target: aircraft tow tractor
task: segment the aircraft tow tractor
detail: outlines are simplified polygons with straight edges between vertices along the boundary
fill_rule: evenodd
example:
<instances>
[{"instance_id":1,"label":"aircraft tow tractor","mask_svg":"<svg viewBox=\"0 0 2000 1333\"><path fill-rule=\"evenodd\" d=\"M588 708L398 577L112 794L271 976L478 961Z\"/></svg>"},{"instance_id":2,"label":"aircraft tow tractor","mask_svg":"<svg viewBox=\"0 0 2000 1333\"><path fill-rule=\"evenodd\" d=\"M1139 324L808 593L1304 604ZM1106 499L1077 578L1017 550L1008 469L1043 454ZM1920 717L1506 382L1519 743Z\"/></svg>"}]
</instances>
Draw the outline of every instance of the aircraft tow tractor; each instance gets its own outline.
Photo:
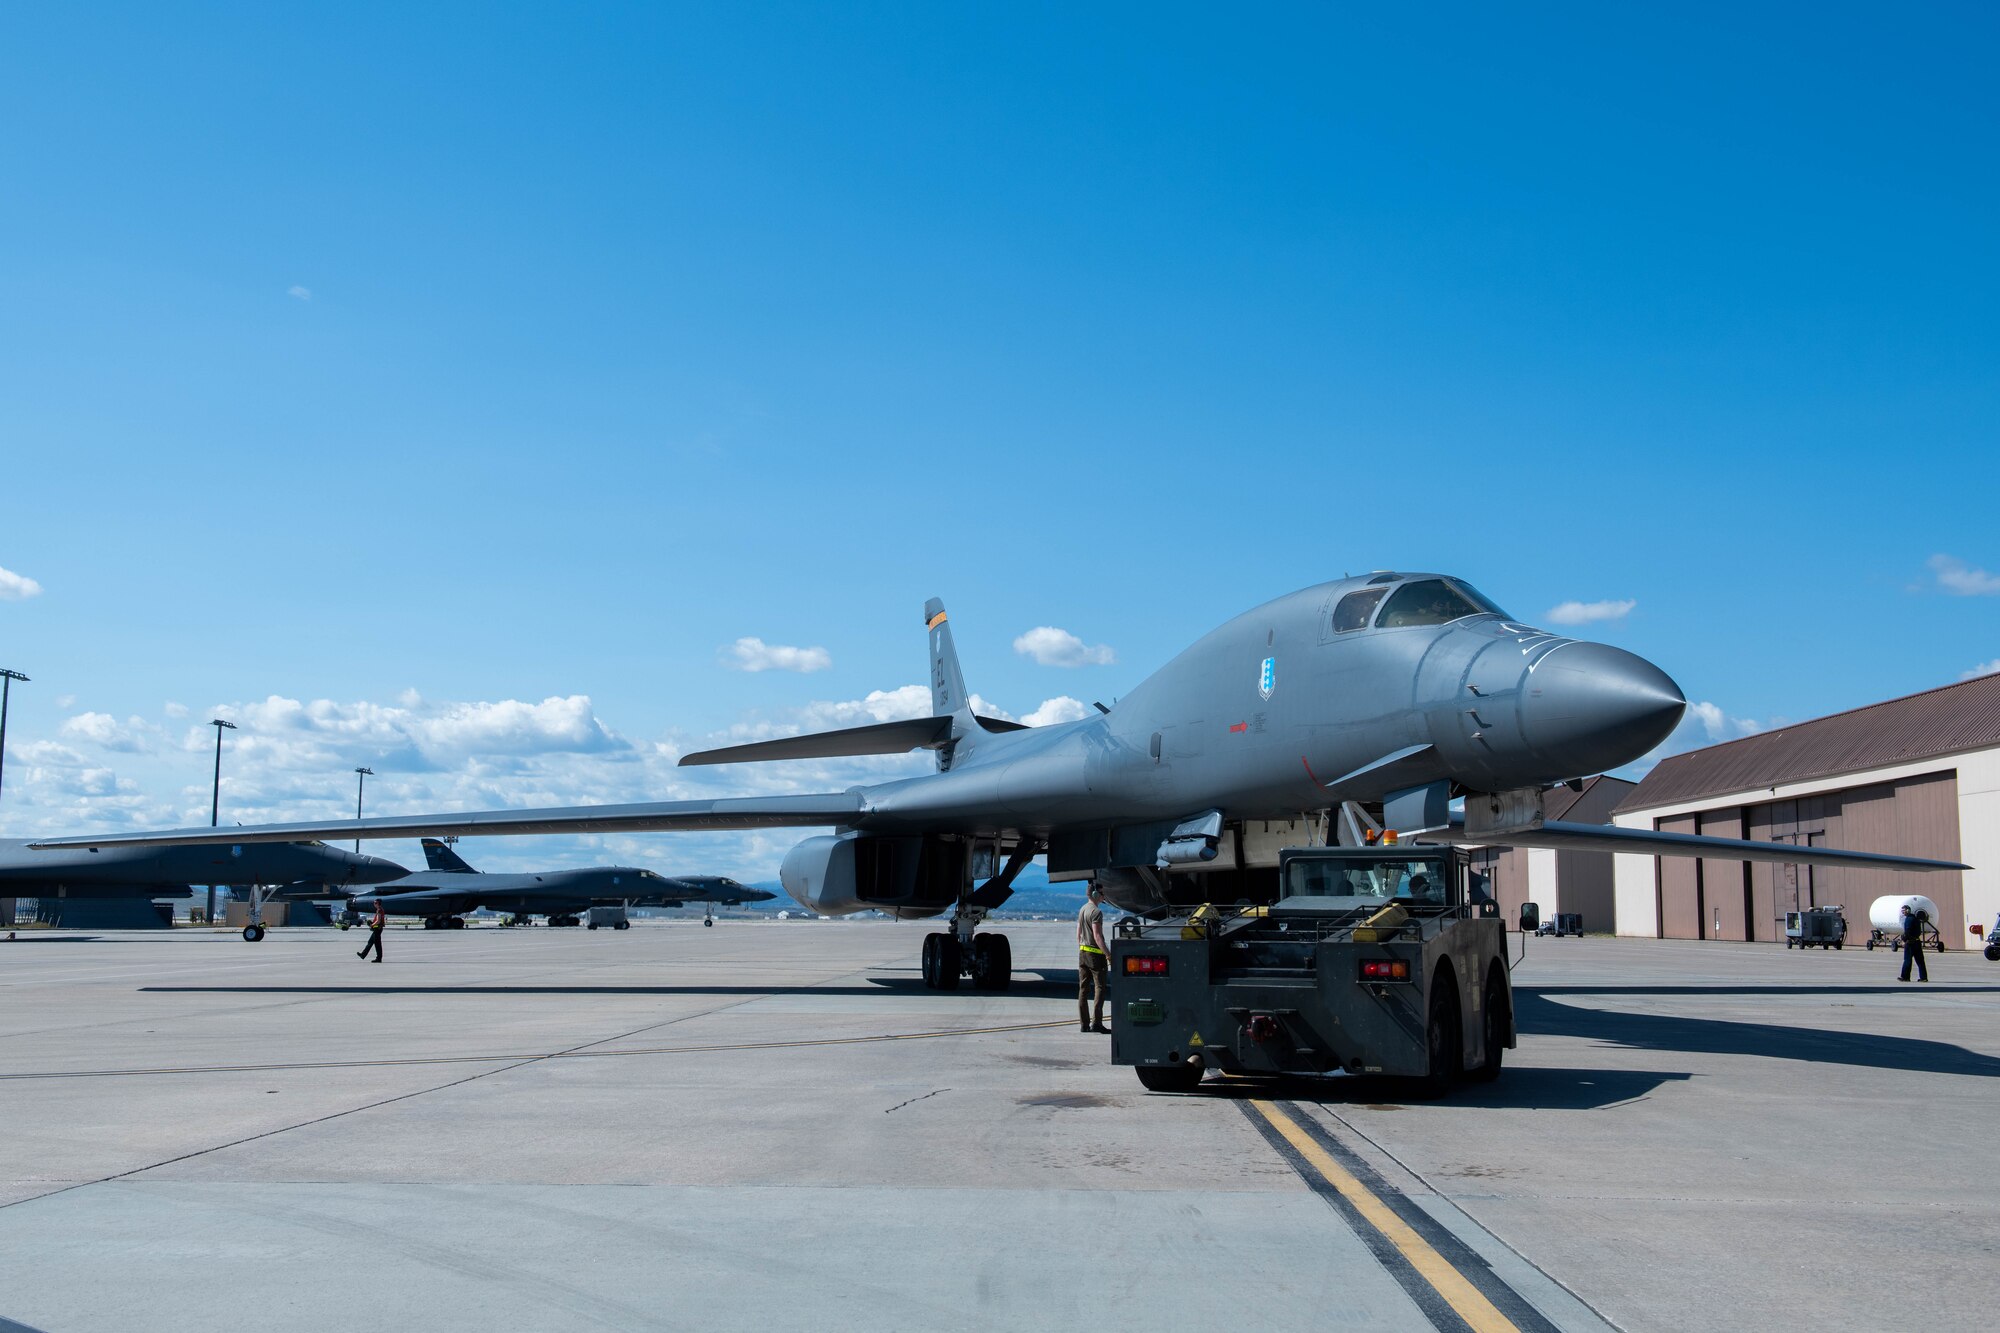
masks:
<instances>
[{"instance_id":1,"label":"aircraft tow tractor","mask_svg":"<svg viewBox=\"0 0 2000 1333\"><path fill-rule=\"evenodd\" d=\"M1386 832L1374 846L1289 848L1280 854L1279 896L1270 905L1201 908L1161 920L1123 919L1110 943L1114 1063L1133 1066L1143 1086L1156 1091L1194 1091L1208 1069L1233 1074L1361 1074L1399 1076L1418 1081L1418 1095L1441 1096L1458 1079L1494 1080L1517 1037L1504 926L1491 899L1472 900L1469 858L1463 848L1403 844Z\"/></svg>"}]
</instances>

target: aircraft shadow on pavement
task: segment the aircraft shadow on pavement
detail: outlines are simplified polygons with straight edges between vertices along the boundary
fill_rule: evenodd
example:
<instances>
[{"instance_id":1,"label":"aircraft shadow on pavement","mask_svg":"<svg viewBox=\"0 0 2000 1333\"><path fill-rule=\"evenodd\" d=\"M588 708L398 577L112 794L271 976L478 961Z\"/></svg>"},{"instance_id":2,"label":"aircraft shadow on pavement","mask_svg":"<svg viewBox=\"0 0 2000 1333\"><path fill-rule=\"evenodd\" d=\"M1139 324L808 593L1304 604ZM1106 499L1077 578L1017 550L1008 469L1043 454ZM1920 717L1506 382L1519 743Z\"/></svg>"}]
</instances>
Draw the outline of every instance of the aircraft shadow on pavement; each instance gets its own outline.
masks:
<instances>
[{"instance_id":1,"label":"aircraft shadow on pavement","mask_svg":"<svg viewBox=\"0 0 2000 1333\"><path fill-rule=\"evenodd\" d=\"M1669 1014L1634 1013L1563 1003L1552 997L1567 995L1770 995L1871 994L1908 987L1857 986L1801 987L1731 986L1641 986L1518 987L1515 992L1516 1020L1520 1034L1580 1037L1634 1050L1721 1055L1740 1055L1913 1072L2000 1077L2000 1059L1941 1041ZM1990 987L1930 987L1928 991L1951 990L1990 993Z\"/></svg>"}]
</instances>

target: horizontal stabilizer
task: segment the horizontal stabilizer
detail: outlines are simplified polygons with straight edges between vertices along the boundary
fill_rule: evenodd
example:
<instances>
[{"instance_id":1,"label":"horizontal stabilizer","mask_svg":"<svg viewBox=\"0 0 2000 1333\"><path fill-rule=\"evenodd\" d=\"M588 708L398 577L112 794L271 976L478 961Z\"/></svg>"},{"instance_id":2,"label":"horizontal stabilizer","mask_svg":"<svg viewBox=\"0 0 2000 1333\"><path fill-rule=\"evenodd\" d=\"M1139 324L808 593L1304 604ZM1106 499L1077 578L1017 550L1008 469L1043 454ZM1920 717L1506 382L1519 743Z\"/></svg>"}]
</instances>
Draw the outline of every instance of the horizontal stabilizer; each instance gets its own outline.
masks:
<instances>
[{"instance_id":1,"label":"horizontal stabilizer","mask_svg":"<svg viewBox=\"0 0 2000 1333\"><path fill-rule=\"evenodd\" d=\"M1489 844L1544 849L1700 857L1729 860L1931 872L1971 869L1962 863L1886 854L1717 837L1614 826L1551 821L1538 828L1493 839ZM1449 829L1420 835L1419 842L1483 843L1487 840L1465 837L1462 817L1454 815Z\"/></svg>"},{"instance_id":2,"label":"horizontal stabilizer","mask_svg":"<svg viewBox=\"0 0 2000 1333\"><path fill-rule=\"evenodd\" d=\"M692 753L681 757L680 766L692 766L795 759L810 759L903 753L922 748L937 749L950 742L953 719L949 716L931 716L776 739Z\"/></svg>"},{"instance_id":3,"label":"horizontal stabilizer","mask_svg":"<svg viewBox=\"0 0 2000 1333\"><path fill-rule=\"evenodd\" d=\"M771 796L381 817L356 820L215 828L206 826L174 830L46 838L27 844L36 850L114 846L225 845L322 839L560 834L669 831L738 831L771 828L840 826L854 821L863 811L856 793Z\"/></svg>"}]
</instances>

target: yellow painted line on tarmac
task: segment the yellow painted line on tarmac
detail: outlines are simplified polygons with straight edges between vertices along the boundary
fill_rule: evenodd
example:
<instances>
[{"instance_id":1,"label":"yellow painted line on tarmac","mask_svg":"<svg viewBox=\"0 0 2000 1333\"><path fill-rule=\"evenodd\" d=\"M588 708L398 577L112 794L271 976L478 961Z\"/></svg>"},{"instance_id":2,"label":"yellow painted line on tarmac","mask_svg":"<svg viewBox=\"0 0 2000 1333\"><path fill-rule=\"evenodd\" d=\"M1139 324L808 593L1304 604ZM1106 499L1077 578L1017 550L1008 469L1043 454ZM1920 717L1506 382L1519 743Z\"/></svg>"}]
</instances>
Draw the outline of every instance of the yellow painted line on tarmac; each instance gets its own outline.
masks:
<instances>
[{"instance_id":1,"label":"yellow painted line on tarmac","mask_svg":"<svg viewBox=\"0 0 2000 1333\"><path fill-rule=\"evenodd\" d=\"M1365 1220L1386 1238L1475 1333L1519 1333L1518 1326L1501 1313L1474 1285L1378 1197L1335 1160L1285 1113L1265 1100L1251 1100L1251 1105L1274 1127L1293 1149L1358 1211Z\"/></svg>"}]
</instances>

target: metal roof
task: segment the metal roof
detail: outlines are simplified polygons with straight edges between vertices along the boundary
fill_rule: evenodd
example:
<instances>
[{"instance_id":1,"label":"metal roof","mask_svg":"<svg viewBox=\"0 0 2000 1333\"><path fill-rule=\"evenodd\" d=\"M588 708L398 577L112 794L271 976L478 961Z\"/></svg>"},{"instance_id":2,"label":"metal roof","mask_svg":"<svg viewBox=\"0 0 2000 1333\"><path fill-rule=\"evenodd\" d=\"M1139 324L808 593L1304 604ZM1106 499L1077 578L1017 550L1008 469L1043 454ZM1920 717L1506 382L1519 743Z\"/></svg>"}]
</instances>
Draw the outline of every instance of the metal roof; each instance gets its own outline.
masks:
<instances>
[{"instance_id":1,"label":"metal roof","mask_svg":"<svg viewBox=\"0 0 2000 1333\"><path fill-rule=\"evenodd\" d=\"M2000 674L1985 676L1665 758L1617 806L1619 812L1681 804L1711 796L1899 765L1931 757L2000 745Z\"/></svg>"}]
</instances>

